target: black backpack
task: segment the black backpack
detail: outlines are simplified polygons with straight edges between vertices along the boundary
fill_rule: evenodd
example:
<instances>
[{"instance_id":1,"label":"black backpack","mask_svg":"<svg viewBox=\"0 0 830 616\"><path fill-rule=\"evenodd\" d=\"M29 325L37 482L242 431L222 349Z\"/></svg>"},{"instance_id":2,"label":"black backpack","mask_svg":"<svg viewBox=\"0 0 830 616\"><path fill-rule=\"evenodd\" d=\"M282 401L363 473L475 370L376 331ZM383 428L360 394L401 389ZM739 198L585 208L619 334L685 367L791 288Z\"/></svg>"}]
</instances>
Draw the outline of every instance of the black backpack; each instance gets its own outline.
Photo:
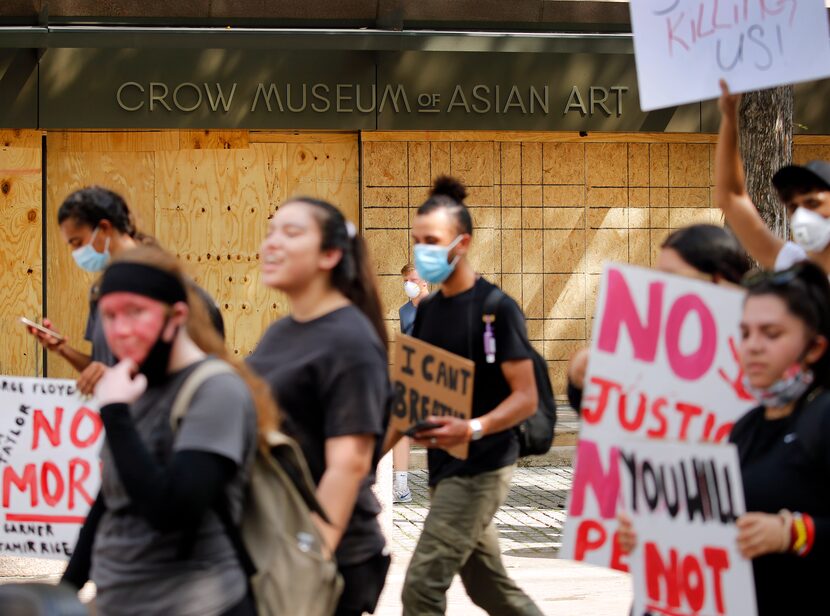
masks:
<instances>
[{"instance_id":1,"label":"black backpack","mask_svg":"<svg viewBox=\"0 0 830 616\"><path fill-rule=\"evenodd\" d=\"M519 440L520 457L545 454L550 450L553 440L557 414L557 410L554 394L545 359L539 354L525 335L522 339L531 355L538 395L538 407L535 414L514 428ZM495 286L485 298L483 306L483 317L494 318L500 302L507 295Z\"/></svg>"}]
</instances>

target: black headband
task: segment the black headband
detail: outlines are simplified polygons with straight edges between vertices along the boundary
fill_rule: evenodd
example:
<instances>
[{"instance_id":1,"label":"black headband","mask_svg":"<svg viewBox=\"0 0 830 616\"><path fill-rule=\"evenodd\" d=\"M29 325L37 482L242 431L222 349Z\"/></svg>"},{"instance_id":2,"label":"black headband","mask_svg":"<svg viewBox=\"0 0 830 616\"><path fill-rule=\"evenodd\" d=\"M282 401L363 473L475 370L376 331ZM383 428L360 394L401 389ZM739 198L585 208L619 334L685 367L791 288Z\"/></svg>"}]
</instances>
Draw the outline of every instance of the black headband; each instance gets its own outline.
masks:
<instances>
[{"instance_id":1,"label":"black headband","mask_svg":"<svg viewBox=\"0 0 830 616\"><path fill-rule=\"evenodd\" d=\"M124 261L111 264L104 273L99 288L99 297L116 292L123 292L134 293L172 305L178 302L187 302L187 293L179 278L172 274L152 266L143 264Z\"/></svg>"}]
</instances>

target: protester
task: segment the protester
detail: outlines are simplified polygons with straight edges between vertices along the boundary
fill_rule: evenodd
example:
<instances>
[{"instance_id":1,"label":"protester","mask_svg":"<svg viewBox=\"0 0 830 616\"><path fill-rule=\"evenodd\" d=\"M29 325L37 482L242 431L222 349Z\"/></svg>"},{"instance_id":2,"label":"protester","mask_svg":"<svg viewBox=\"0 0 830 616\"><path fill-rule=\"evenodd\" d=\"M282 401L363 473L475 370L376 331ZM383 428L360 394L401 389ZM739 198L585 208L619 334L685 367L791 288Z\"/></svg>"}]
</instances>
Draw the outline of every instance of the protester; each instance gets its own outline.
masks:
<instances>
[{"instance_id":1,"label":"protester","mask_svg":"<svg viewBox=\"0 0 830 616\"><path fill-rule=\"evenodd\" d=\"M453 353L474 359L473 419L468 421L452 417L430 417L440 427L416 433L416 442L429 448L428 458L431 507L407 572L402 595L404 615L444 614L446 607L446 592L456 574L460 574L470 599L489 613L503 616L541 613L530 598L510 579L502 564L497 531L492 519L506 498L518 453L518 443L513 427L534 413L537 407L537 390L522 312L510 297L499 303L495 328L496 356L494 363L487 363L484 346L483 302L493 285L477 275L467 258L472 240L473 224L465 203L466 189L455 179L444 177L437 179L430 197L419 209L413 227L416 269L425 282L442 285L436 294L418 305L413 336ZM444 449L469 442L469 454L466 460L455 459Z\"/></svg>"},{"instance_id":2,"label":"protester","mask_svg":"<svg viewBox=\"0 0 830 616\"><path fill-rule=\"evenodd\" d=\"M411 335L414 325L417 307L420 302L429 295L429 290L428 285L419 275L414 265L408 263L401 269L401 273L404 283L403 285L405 293L410 300L399 308L400 331L405 334Z\"/></svg>"},{"instance_id":3,"label":"protester","mask_svg":"<svg viewBox=\"0 0 830 616\"><path fill-rule=\"evenodd\" d=\"M708 281L720 285L737 287L750 267L750 261L733 234L719 226L708 224L696 224L679 229L671 233L662 244L655 263L655 269L667 273ZM581 409L582 396L589 357L589 348L585 347L576 352L569 363L568 372L568 396L571 407L579 413Z\"/></svg>"},{"instance_id":4,"label":"protester","mask_svg":"<svg viewBox=\"0 0 830 616\"><path fill-rule=\"evenodd\" d=\"M830 287L823 269L806 261L787 270L749 277L741 327L740 358L745 375L743 384L761 404L744 415L734 426L728 439L738 447L747 513L737 520L739 550L744 557L752 560L759 616L814 613L825 601L824 583L830 560L827 542L830 531L830 496L825 488L830 466L830 397L825 393L830 384ZM629 516L620 514L620 545L628 553L636 546L636 536Z\"/></svg>"},{"instance_id":5,"label":"protester","mask_svg":"<svg viewBox=\"0 0 830 616\"><path fill-rule=\"evenodd\" d=\"M264 430L276 427L276 409L268 387L243 365L234 364L210 321L203 303L186 285L176 259L156 246L143 246L123 252L103 273L99 291L99 309L106 342L120 363L106 370L95 388L107 439L102 452L102 487L82 529L63 581L80 588L90 576L97 586L96 611L103 615L189 614L247 616L256 614L243 568L221 518L220 505L237 523L256 446L257 420ZM181 386L210 355L233 365L236 371L209 377L195 392L176 432L171 425L171 409Z\"/></svg>"},{"instance_id":6,"label":"protester","mask_svg":"<svg viewBox=\"0 0 830 616\"><path fill-rule=\"evenodd\" d=\"M269 382L285 416L285 431L300 443L317 486L317 497L332 524L321 524L321 530L329 547L336 550L336 557L345 585L336 613L343 616L374 612L390 562L377 518L380 507L372 492L381 439L388 423L387 412L391 389L388 380L387 335L374 272L363 239L335 207L324 201L299 197L280 206L270 223L261 248L263 284L287 294L290 315L271 325L249 359L249 365Z\"/></svg>"},{"instance_id":7,"label":"protester","mask_svg":"<svg viewBox=\"0 0 830 616\"><path fill-rule=\"evenodd\" d=\"M408 263L400 270L404 281L404 291L410 300L399 308L400 332L411 336L418 304L430 294L427 283L420 278L413 264ZM403 436L393 449L393 469L394 473L393 490L393 503L407 503L413 501L408 485L408 473L410 449L409 438Z\"/></svg>"},{"instance_id":8,"label":"protester","mask_svg":"<svg viewBox=\"0 0 830 616\"><path fill-rule=\"evenodd\" d=\"M80 268L92 273L100 273L113 258L117 258L121 253L142 244L155 243L153 239L137 230L129 208L121 196L103 187L91 186L71 193L60 206L57 217L62 237L72 250L73 259ZM66 338L58 339L33 328L29 330L45 348L61 356L80 373L78 388L82 394L90 395L107 367L115 365L116 361L107 344L97 313L98 286L94 283L89 294L89 309L84 338L91 343L91 354L87 354L71 346ZM219 332L223 333L222 317L214 301L201 289L196 287L197 292L209 308L212 323ZM58 333L49 319L43 319L44 326Z\"/></svg>"},{"instance_id":9,"label":"protester","mask_svg":"<svg viewBox=\"0 0 830 616\"><path fill-rule=\"evenodd\" d=\"M723 212L727 222L750 255L765 269L785 269L808 257L830 273L830 163L823 161L812 161L803 166L791 165L781 168L772 178L772 183L786 208L795 242L784 241L770 230L760 215L747 192L743 164L738 147L740 95L731 95L726 83L721 81L722 94L719 101L721 123L715 161L715 201Z\"/></svg>"}]
</instances>

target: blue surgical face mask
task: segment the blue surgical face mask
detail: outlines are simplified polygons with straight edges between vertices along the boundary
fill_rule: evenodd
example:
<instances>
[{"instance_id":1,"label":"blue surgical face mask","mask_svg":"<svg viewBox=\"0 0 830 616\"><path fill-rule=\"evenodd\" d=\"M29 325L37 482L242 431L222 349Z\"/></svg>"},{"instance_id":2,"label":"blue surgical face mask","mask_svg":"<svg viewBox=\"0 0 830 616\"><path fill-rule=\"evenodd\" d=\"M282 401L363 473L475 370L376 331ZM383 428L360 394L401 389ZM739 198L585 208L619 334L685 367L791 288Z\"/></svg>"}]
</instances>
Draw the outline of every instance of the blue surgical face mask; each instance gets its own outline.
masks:
<instances>
[{"instance_id":1,"label":"blue surgical face mask","mask_svg":"<svg viewBox=\"0 0 830 616\"><path fill-rule=\"evenodd\" d=\"M88 243L72 251L72 255L77 265L86 271L94 273L102 271L107 265L110 259L109 246L109 238L107 238L105 243L104 252L100 253L96 251L93 245L96 236L99 229L96 228L91 237Z\"/></svg>"},{"instance_id":2,"label":"blue surgical face mask","mask_svg":"<svg viewBox=\"0 0 830 616\"><path fill-rule=\"evenodd\" d=\"M439 284L444 282L453 272L460 258L458 254L450 263L449 258L449 252L459 243L463 236L459 235L447 246L427 244L416 244L414 248L414 263L417 271L421 278L432 284Z\"/></svg>"}]
</instances>

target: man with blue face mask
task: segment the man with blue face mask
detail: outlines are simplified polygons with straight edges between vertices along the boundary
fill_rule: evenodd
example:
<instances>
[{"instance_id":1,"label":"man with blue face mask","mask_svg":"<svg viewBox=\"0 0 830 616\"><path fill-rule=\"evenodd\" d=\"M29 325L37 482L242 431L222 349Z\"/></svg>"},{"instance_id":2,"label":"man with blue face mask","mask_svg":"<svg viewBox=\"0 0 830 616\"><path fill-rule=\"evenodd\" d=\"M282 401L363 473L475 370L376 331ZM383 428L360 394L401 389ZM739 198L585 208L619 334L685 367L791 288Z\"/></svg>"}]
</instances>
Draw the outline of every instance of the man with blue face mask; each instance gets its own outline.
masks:
<instances>
[{"instance_id":1,"label":"man with blue face mask","mask_svg":"<svg viewBox=\"0 0 830 616\"><path fill-rule=\"evenodd\" d=\"M437 180L430 197L419 209L412 228L415 267L422 280L440 286L439 290L419 303L412 336L474 361L472 420L432 416L428 421L439 426L415 433L415 442L427 447L431 506L408 570L402 595L404 616L426 616L446 613L446 591L458 573L472 601L487 612L501 616L542 614L532 600L511 580L502 563L494 515L505 500L520 447L513 427L536 412L538 396L523 314L514 300L504 295L487 324L483 321L485 300L496 287L477 274L467 259L474 227L464 200L467 190L456 180L444 177ZM469 442L469 453L466 461L453 457L445 449Z\"/></svg>"},{"instance_id":2,"label":"man with blue face mask","mask_svg":"<svg viewBox=\"0 0 830 616\"><path fill-rule=\"evenodd\" d=\"M719 102L722 118L715 160L715 202L722 210L726 220L745 249L765 269L784 270L805 259L810 259L830 274L830 163L818 160L810 161L805 166L789 165L782 168L772 177L772 183L786 208L794 241L785 241L778 237L767 227L748 194L738 143L738 111L741 95L731 95L725 82L721 82L722 94Z\"/></svg>"}]
</instances>

